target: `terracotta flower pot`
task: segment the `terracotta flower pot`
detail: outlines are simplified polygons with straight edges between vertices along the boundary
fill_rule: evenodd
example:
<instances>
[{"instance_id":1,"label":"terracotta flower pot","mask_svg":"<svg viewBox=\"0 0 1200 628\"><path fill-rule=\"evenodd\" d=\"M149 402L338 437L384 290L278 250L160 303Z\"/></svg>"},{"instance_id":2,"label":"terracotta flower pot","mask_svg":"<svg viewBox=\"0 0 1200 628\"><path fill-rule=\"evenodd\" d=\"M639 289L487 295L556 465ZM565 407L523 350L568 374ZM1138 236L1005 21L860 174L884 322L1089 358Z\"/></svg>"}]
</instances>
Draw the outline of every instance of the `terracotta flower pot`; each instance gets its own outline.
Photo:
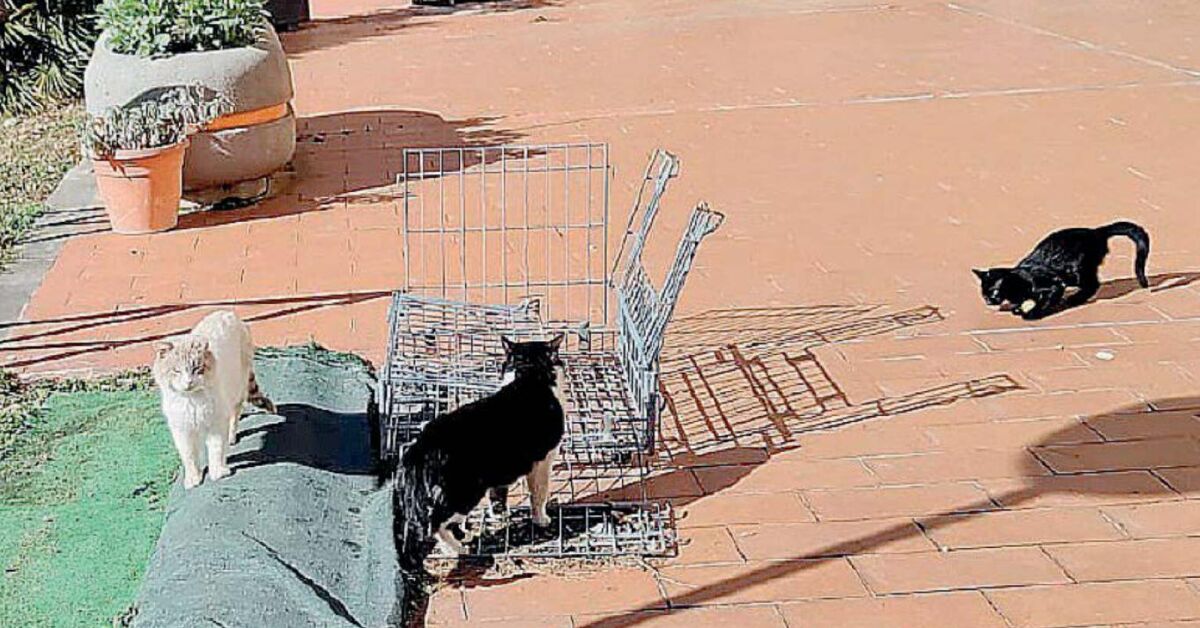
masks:
<instances>
[{"instance_id":1,"label":"terracotta flower pot","mask_svg":"<svg viewBox=\"0 0 1200 628\"><path fill-rule=\"evenodd\" d=\"M117 152L109 159L92 159L98 187L114 232L125 234L134 234L166 231L176 226L182 193L182 170L185 151L188 140L163 148Z\"/></svg>"}]
</instances>

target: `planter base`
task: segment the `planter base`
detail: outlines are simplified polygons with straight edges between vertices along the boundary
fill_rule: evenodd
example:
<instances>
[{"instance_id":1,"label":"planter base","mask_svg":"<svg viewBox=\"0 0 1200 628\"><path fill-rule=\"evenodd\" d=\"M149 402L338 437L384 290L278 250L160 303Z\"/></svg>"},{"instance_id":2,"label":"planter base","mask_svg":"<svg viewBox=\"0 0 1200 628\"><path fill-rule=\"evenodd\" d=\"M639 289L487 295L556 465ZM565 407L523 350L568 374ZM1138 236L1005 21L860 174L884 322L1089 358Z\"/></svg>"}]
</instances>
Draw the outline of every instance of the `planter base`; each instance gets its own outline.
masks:
<instances>
[{"instance_id":1,"label":"planter base","mask_svg":"<svg viewBox=\"0 0 1200 628\"><path fill-rule=\"evenodd\" d=\"M258 179L227 185L199 190L185 192L185 199L201 206L217 210L247 206L263 199L270 194L270 177L264 177Z\"/></svg>"},{"instance_id":2,"label":"planter base","mask_svg":"<svg viewBox=\"0 0 1200 628\"><path fill-rule=\"evenodd\" d=\"M295 150L296 131L294 114L290 110L286 116L278 120L258 125L198 133L192 136L183 169L186 188L189 192L260 179L278 170L291 159Z\"/></svg>"}]
</instances>

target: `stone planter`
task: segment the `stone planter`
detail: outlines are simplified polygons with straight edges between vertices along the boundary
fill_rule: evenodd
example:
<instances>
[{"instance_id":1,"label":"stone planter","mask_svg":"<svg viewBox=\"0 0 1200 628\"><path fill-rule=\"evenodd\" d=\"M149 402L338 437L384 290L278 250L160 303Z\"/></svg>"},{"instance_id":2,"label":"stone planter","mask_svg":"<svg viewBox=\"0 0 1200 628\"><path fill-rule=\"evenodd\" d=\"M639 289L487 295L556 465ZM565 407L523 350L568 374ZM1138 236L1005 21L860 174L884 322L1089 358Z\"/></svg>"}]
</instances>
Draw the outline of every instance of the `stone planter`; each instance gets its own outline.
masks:
<instances>
[{"instance_id":1,"label":"stone planter","mask_svg":"<svg viewBox=\"0 0 1200 628\"><path fill-rule=\"evenodd\" d=\"M191 138L183 169L183 184L186 190L200 190L261 178L281 168L291 159L295 148L295 119L290 103L293 93L290 70L283 49L273 28L267 25L263 35L255 46L216 51L189 53L150 59L114 53L108 46L106 37L101 35L85 73L85 98L87 111L96 114L111 106L121 106L164 88L183 85L199 84L228 96L233 104L233 113L219 119Z\"/></svg>"}]
</instances>

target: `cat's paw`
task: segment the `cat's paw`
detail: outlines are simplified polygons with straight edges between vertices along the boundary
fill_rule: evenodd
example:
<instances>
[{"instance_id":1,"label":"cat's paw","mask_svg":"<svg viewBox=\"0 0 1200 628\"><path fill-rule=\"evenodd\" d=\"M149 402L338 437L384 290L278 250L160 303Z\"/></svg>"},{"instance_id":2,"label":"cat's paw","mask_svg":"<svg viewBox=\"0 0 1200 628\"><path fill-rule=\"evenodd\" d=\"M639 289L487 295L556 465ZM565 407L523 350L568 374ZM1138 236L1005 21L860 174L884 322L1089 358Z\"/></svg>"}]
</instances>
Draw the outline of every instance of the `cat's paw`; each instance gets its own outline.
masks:
<instances>
[{"instance_id":1,"label":"cat's paw","mask_svg":"<svg viewBox=\"0 0 1200 628\"><path fill-rule=\"evenodd\" d=\"M534 514L533 518L533 522L539 527L545 528L551 525L552 521L550 517L545 513L538 514Z\"/></svg>"},{"instance_id":2,"label":"cat's paw","mask_svg":"<svg viewBox=\"0 0 1200 628\"><path fill-rule=\"evenodd\" d=\"M465 555L467 551L464 545L450 534L438 535L438 541L447 553L454 557Z\"/></svg>"},{"instance_id":3,"label":"cat's paw","mask_svg":"<svg viewBox=\"0 0 1200 628\"><path fill-rule=\"evenodd\" d=\"M210 479L215 481L222 479L231 475L231 470L226 466L215 466L210 468L209 473Z\"/></svg>"},{"instance_id":4,"label":"cat's paw","mask_svg":"<svg viewBox=\"0 0 1200 628\"><path fill-rule=\"evenodd\" d=\"M193 475L185 473L183 480L183 485L185 489L191 489L195 487L201 483L202 477L198 474Z\"/></svg>"}]
</instances>

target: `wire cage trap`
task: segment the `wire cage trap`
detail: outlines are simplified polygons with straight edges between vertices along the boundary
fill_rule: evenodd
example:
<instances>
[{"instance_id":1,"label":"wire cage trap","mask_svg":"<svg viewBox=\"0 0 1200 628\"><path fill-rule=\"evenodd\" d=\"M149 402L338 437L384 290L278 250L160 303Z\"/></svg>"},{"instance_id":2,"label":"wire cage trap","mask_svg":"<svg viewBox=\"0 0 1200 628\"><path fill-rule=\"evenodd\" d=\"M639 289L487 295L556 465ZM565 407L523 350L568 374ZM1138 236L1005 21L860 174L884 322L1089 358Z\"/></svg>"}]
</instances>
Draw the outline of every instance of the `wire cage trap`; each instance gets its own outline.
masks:
<instances>
[{"instance_id":1,"label":"wire cage trap","mask_svg":"<svg viewBox=\"0 0 1200 628\"><path fill-rule=\"evenodd\" d=\"M396 457L429 420L499 389L502 381L502 335L521 341L566 332L562 355L565 364L566 430L552 482L551 527L545 531L533 526L523 486L512 492L504 509L477 508L467 523L478 534L467 546L474 555L546 556L669 555L675 551L674 515L668 504L648 501L645 486L660 411L659 362L665 331L700 242L720 225L724 217L703 204L694 209L660 289L653 284L643 263L643 254L668 184L678 173L678 158L660 149L652 155L616 254L609 249L609 192L611 169L605 144L560 144L554 145L405 150L399 183L403 196L403 231L406 289L394 294L389 312L389 343L380 392L382 456Z\"/></svg>"}]
</instances>

